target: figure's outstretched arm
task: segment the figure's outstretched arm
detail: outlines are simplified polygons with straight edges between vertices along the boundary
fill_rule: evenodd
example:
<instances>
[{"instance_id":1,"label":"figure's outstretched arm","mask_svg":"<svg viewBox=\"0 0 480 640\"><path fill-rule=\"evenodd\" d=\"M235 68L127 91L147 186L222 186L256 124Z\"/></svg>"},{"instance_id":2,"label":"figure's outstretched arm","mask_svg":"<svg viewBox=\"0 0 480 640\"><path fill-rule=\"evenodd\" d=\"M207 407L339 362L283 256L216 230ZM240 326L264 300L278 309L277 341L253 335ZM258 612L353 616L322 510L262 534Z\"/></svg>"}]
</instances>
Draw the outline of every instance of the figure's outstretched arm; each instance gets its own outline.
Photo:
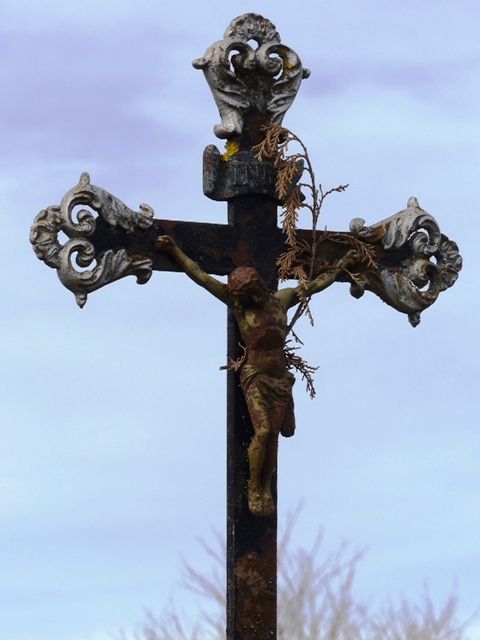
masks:
<instances>
[{"instance_id":1,"label":"figure's outstretched arm","mask_svg":"<svg viewBox=\"0 0 480 640\"><path fill-rule=\"evenodd\" d=\"M217 298L226 304L230 304L230 297L228 293L227 285L214 278L201 269L199 265L191 259L182 251L171 237L164 235L158 237L156 241L156 248L172 257L172 258L194 282L204 288Z\"/></svg>"},{"instance_id":2,"label":"figure's outstretched arm","mask_svg":"<svg viewBox=\"0 0 480 640\"><path fill-rule=\"evenodd\" d=\"M325 289L335 282L336 278L342 271L358 262L360 256L358 252L354 250L350 250L344 257L339 260L328 270L322 273L316 278L310 282L306 291L306 298ZM300 301L296 288L289 287L280 290L273 295L278 299L287 310L292 307L298 304Z\"/></svg>"}]
</instances>

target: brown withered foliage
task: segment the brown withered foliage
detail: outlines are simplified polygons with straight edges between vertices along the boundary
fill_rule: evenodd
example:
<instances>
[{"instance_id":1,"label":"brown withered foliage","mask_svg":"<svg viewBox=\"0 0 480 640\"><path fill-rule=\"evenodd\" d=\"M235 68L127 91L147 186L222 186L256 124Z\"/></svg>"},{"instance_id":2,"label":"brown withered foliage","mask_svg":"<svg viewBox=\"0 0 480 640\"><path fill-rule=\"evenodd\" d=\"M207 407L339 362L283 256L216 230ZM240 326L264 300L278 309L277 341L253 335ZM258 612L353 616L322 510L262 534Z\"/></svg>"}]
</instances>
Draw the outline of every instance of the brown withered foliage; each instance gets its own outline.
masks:
<instances>
[{"instance_id":1,"label":"brown withered foliage","mask_svg":"<svg viewBox=\"0 0 480 640\"><path fill-rule=\"evenodd\" d=\"M300 373L306 384L306 389L312 399L315 397L316 393L313 378L313 374L319 367L308 364L297 352L301 347L291 345L292 340L288 340L285 345L285 352L288 369L294 369ZM292 334L296 342L302 345L304 344L292 330Z\"/></svg>"},{"instance_id":2,"label":"brown withered foliage","mask_svg":"<svg viewBox=\"0 0 480 640\"><path fill-rule=\"evenodd\" d=\"M324 191L321 184L317 185L315 175L308 151L301 139L284 127L274 125L265 128L265 140L253 148L259 161L264 157L273 158L277 173L276 191L279 198L283 203L281 215L282 229L286 236L287 249L277 260L278 273L280 281L297 280L296 286L300 302L289 325L290 332L302 314L306 315L313 326L314 322L307 293L309 282L333 266L324 262L319 264L318 255L318 248L328 235L329 240L348 245L348 249L354 249L360 253L360 261L376 270L376 264L373 258L373 249L351 236L317 231L319 217L325 198L333 193L341 193L347 189L348 184L342 185ZM286 346L285 350L289 367L296 369L307 383L307 390L312 398L316 395L311 374L318 368L309 365L296 353L297 347ZM312 221L312 234L310 242L297 240L297 226L300 209L306 209L310 212ZM346 270L351 279L357 284L361 284L357 274ZM289 146L293 143L299 148L299 152L289 153Z\"/></svg>"}]
</instances>

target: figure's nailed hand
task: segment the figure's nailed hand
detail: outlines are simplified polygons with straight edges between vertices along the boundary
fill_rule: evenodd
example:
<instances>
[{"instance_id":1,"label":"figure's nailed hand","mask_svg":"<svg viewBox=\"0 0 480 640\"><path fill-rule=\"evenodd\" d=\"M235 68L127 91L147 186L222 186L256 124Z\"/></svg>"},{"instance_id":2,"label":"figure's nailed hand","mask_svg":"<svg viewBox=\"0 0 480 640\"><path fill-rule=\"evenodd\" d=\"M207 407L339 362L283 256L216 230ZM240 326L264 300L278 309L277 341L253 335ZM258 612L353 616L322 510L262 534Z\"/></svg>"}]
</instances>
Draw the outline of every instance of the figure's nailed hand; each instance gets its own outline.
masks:
<instances>
[{"instance_id":1,"label":"figure's nailed hand","mask_svg":"<svg viewBox=\"0 0 480 640\"><path fill-rule=\"evenodd\" d=\"M166 253L171 253L177 246L174 240L170 237L166 235L162 235L157 238L155 243L156 249Z\"/></svg>"},{"instance_id":2,"label":"figure's nailed hand","mask_svg":"<svg viewBox=\"0 0 480 640\"><path fill-rule=\"evenodd\" d=\"M344 269L348 269L356 264L361 260L361 256L359 251L353 249L348 251L346 255L337 262L337 268Z\"/></svg>"}]
</instances>

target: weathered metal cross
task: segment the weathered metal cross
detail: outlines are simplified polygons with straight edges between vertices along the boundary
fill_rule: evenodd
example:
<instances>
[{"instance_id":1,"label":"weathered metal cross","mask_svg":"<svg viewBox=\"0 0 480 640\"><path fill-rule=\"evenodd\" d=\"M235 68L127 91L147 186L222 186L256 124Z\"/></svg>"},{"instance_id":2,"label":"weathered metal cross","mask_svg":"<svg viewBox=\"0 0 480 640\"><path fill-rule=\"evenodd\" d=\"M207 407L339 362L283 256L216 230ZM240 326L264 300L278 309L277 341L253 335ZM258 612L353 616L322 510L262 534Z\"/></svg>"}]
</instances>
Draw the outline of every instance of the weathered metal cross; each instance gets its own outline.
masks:
<instances>
[{"instance_id":1,"label":"weathered metal cross","mask_svg":"<svg viewBox=\"0 0 480 640\"><path fill-rule=\"evenodd\" d=\"M209 47L204 56L192 64L204 72L221 115L221 124L214 126L215 135L227 141L224 155L212 144L204 152L204 194L213 199L228 202L228 225L153 219L153 209L143 204L136 213L106 191L91 184L87 173L82 174L78 185L66 193L59 206L48 207L35 218L30 238L37 256L56 271L62 283L73 292L80 307L85 304L88 293L127 275L135 275L139 284L147 283L153 271L179 271L179 261L156 247L159 236L171 237L184 253L207 274L228 275L239 267L254 267L273 293L277 288L277 260L286 248L286 237L277 224L277 171L271 158L258 159L251 148L264 140L266 125L279 124L294 99L303 78L309 75L295 52L282 44L273 24L257 14L247 14L232 21L222 40ZM362 261L355 265L355 279L344 269L334 279L351 282L351 294L358 298L368 288L394 308L407 314L414 327L419 321L419 313L434 302L441 291L454 284L462 265L456 244L441 234L436 221L419 206L415 198L410 198L406 209L368 228L360 218L353 219L348 233L323 232L317 260L333 269L351 248L353 239L368 246L376 265ZM276 512L260 515L250 510L247 497L250 471L248 453L254 430L237 371L230 370L227 383L227 640L271 640L276 638L276 541L277 529ZM242 355L240 348L241 336L233 307L228 310L228 356L234 361ZM296 230L299 242L311 240L312 230ZM75 253L77 266L88 267L96 260L95 268L77 272L70 262ZM73 210L78 205L87 205L99 215L83 209L74 221ZM62 246L57 238L60 231L70 239ZM272 480L272 493L276 505L276 476Z\"/></svg>"}]
</instances>

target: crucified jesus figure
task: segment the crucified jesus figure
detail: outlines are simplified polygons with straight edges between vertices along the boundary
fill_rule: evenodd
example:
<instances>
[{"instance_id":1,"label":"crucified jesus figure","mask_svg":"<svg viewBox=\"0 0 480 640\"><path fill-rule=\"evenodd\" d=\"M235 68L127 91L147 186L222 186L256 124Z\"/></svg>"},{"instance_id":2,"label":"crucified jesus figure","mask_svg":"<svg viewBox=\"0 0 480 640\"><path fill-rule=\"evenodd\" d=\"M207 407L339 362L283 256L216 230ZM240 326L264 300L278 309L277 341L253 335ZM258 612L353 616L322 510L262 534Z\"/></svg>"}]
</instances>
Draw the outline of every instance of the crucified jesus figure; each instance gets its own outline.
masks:
<instances>
[{"instance_id":1,"label":"crucified jesus figure","mask_svg":"<svg viewBox=\"0 0 480 640\"><path fill-rule=\"evenodd\" d=\"M284 351L287 334L287 311L300 302L296 288L287 287L271 294L265 282L253 267L239 267L230 273L227 285L204 272L199 265L188 257L169 236L160 236L156 243L156 248L169 255L190 278L232 309L239 327L245 350L239 369L240 381L255 434L248 450L250 471L248 494L248 506L253 515L267 517L273 515L275 509L271 491L271 479L276 465L278 438L280 433L286 437L293 436L295 429L295 422L292 389L295 379L293 374L288 370ZM306 292L307 297L323 290L332 284L340 272L359 261L359 253L352 250L330 268L311 281Z\"/></svg>"}]
</instances>

